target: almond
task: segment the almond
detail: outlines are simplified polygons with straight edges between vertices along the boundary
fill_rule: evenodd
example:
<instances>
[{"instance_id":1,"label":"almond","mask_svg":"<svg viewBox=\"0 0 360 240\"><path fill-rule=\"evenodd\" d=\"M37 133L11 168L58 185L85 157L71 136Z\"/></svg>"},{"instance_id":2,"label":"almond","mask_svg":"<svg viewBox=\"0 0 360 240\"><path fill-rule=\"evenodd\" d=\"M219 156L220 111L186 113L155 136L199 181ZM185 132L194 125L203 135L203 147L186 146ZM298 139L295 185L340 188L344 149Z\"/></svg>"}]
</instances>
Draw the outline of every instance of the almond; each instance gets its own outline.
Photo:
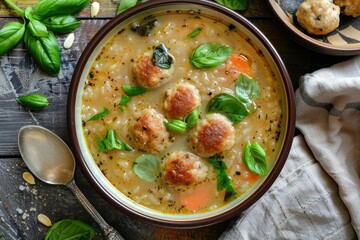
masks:
<instances>
[{"instance_id":1,"label":"almond","mask_svg":"<svg viewBox=\"0 0 360 240\"><path fill-rule=\"evenodd\" d=\"M93 2L91 5L91 17L96 17L99 12L100 8L100 4L97 2Z\"/></svg>"},{"instance_id":2,"label":"almond","mask_svg":"<svg viewBox=\"0 0 360 240\"><path fill-rule=\"evenodd\" d=\"M67 49L71 48L72 44L73 46L74 40L74 33L70 33L65 40L63 45L65 49Z\"/></svg>"}]
</instances>

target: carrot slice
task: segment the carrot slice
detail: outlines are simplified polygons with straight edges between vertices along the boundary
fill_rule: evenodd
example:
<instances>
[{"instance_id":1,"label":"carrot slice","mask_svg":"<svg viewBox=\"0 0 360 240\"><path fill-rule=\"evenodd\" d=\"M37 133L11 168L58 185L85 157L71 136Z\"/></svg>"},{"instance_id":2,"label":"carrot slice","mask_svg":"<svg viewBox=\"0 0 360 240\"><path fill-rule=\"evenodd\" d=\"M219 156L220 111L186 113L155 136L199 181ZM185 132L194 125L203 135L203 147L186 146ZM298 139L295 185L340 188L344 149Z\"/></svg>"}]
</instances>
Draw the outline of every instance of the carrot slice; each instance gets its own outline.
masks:
<instances>
[{"instance_id":1,"label":"carrot slice","mask_svg":"<svg viewBox=\"0 0 360 240\"><path fill-rule=\"evenodd\" d=\"M191 211L195 211L204 208L214 201L216 197L216 184L212 183L205 183L196 187L193 191L189 191L185 192L180 195L180 203L187 209Z\"/></svg>"},{"instance_id":2,"label":"carrot slice","mask_svg":"<svg viewBox=\"0 0 360 240\"><path fill-rule=\"evenodd\" d=\"M247 58L241 55L236 54L232 54L229 59L232 63L235 68L239 71L249 76L250 77L252 77L252 73L251 68L249 62Z\"/></svg>"}]
</instances>

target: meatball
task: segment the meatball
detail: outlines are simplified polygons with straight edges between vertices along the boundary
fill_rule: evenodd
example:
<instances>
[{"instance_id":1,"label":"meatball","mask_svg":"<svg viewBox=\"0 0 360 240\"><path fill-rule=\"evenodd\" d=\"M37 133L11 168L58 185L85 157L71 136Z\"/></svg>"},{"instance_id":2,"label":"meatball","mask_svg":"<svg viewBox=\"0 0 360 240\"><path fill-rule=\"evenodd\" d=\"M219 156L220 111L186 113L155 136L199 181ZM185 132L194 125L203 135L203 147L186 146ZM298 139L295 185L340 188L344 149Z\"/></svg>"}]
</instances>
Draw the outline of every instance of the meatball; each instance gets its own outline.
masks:
<instances>
[{"instance_id":1,"label":"meatball","mask_svg":"<svg viewBox=\"0 0 360 240\"><path fill-rule=\"evenodd\" d=\"M171 118L175 118L180 119L187 115L199 106L201 101L200 97L199 92L196 87L191 84L187 83L182 83L177 85L175 89L168 89L165 95L165 99L163 107L166 115Z\"/></svg>"},{"instance_id":2,"label":"meatball","mask_svg":"<svg viewBox=\"0 0 360 240\"><path fill-rule=\"evenodd\" d=\"M201 161L199 157L187 152L180 151L178 152L174 152L167 156L163 161L163 177L165 181L176 188L180 188L195 184L200 182L204 180L208 174L208 167Z\"/></svg>"},{"instance_id":3,"label":"meatball","mask_svg":"<svg viewBox=\"0 0 360 240\"><path fill-rule=\"evenodd\" d=\"M329 0L304 0L300 5L296 14L297 19L299 23L308 33L316 35L324 35L334 30L339 26L340 18L340 8L334 4Z\"/></svg>"},{"instance_id":4,"label":"meatball","mask_svg":"<svg viewBox=\"0 0 360 240\"><path fill-rule=\"evenodd\" d=\"M132 131L133 138L132 140L139 149L139 151L150 153L160 153L168 147L170 143L170 137L168 132L164 124L165 118L159 113L155 110L150 108L144 110L137 115L135 115L135 123L133 124Z\"/></svg>"},{"instance_id":5,"label":"meatball","mask_svg":"<svg viewBox=\"0 0 360 240\"><path fill-rule=\"evenodd\" d=\"M201 120L197 126L190 135L188 141L192 149L198 154L202 156L212 156L227 150L231 149L235 143L235 130L231 122L224 116L217 113L206 115L205 119Z\"/></svg>"},{"instance_id":6,"label":"meatball","mask_svg":"<svg viewBox=\"0 0 360 240\"><path fill-rule=\"evenodd\" d=\"M171 79L174 69L173 63L169 69L163 69L153 64L152 60L152 56L148 55L145 54L136 60L134 62L132 70L135 78L138 84L146 88L155 88L160 86L166 83Z\"/></svg>"},{"instance_id":7,"label":"meatball","mask_svg":"<svg viewBox=\"0 0 360 240\"><path fill-rule=\"evenodd\" d=\"M338 5L340 8L342 13L349 16L356 17L360 16L360 0L334 0L334 4Z\"/></svg>"}]
</instances>

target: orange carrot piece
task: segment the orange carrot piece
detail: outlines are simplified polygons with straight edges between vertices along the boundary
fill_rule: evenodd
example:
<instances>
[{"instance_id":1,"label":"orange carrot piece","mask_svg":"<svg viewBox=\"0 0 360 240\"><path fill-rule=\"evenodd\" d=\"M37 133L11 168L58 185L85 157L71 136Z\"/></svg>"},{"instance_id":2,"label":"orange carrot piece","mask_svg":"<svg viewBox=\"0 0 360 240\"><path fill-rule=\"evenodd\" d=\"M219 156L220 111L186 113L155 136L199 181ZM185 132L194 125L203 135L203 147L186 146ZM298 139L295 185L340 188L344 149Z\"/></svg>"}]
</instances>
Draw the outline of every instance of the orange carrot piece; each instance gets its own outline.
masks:
<instances>
[{"instance_id":1,"label":"orange carrot piece","mask_svg":"<svg viewBox=\"0 0 360 240\"><path fill-rule=\"evenodd\" d=\"M248 61L244 56L236 54L232 54L229 59L232 63L235 68L239 71L249 76L250 77L252 77L252 73L250 65Z\"/></svg>"},{"instance_id":2,"label":"orange carrot piece","mask_svg":"<svg viewBox=\"0 0 360 240\"><path fill-rule=\"evenodd\" d=\"M214 201L216 197L216 184L212 183L205 183L196 187L193 191L189 191L185 192L180 195L180 201L183 206L187 209L191 211L195 211L204 208Z\"/></svg>"}]
</instances>

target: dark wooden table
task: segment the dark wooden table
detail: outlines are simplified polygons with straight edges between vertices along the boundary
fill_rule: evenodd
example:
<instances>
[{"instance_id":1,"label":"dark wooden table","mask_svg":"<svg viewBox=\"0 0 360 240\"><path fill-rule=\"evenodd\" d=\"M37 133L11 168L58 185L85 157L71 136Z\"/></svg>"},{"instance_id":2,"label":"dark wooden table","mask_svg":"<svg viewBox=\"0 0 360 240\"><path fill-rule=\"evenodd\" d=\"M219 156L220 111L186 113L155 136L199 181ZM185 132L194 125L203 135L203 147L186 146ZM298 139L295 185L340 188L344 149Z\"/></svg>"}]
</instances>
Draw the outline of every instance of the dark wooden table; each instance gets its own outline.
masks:
<instances>
[{"instance_id":1,"label":"dark wooden table","mask_svg":"<svg viewBox=\"0 0 360 240\"><path fill-rule=\"evenodd\" d=\"M90 6L78 15L82 22L81 26L75 30L75 42L72 48L67 50L61 47L66 36L56 36L61 50L62 69L58 77L51 77L40 70L26 51L22 42L13 50L0 58L0 239L43 239L48 229L36 220L38 213L46 214L54 222L64 219L80 219L94 226L96 230L96 239L103 239L100 230L97 225L77 201L67 187L47 185L37 180L35 185L28 185L22 178L22 174L27 168L20 156L17 144L17 134L20 127L30 124L35 124L43 126L53 131L69 144L66 122L66 116L67 96L72 74L78 59L87 44L100 28L114 16L119 1L99 0L101 6L99 15L95 18L90 18ZM298 87L299 77L305 74L321 68L326 67L349 58L324 55L314 52L299 45L289 38L286 31L273 15L266 1L262 0L249 0L249 9L240 13L247 18L263 32L273 44L282 58L289 72L295 89ZM126 239L202 239L207 240L216 239L233 221L224 222L214 226L197 229L183 230L165 229L140 222L121 213L102 199L86 180L81 171L77 169L75 179L79 187L108 223L115 227ZM16 96L35 92L45 94L49 100L50 106L39 112L31 112L19 106L15 100ZM20 21L19 17L0 0L0 27L10 21ZM38 2L33 0L13 0L23 10L28 4L33 6Z\"/></svg>"}]
</instances>

